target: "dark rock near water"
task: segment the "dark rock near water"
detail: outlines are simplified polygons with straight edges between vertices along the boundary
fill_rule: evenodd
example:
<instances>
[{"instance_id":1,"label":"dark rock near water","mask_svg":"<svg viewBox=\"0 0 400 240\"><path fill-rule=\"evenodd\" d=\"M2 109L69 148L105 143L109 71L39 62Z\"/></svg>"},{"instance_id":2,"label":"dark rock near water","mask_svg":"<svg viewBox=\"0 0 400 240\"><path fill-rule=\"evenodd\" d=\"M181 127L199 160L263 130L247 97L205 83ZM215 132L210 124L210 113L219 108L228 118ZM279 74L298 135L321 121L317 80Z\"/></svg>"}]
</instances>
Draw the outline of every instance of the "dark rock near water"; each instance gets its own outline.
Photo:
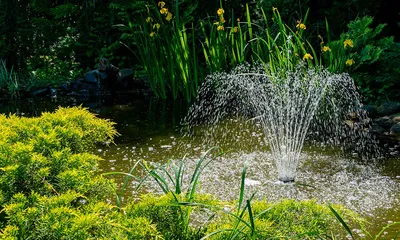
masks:
<instances>
[{"instance_id":1,"label":"dark rock near water","mask_svg":"<svg viewBox=\"0 0 400 240\"><path fill-rule=\"evenodd\" d=\"M51 98L56 98L57 96L57 91L58 93L57 89L53 88L54 87L49 87L49 90Z\"/></svg>"},{"instance_id":2,"label":"dark rock near water","mask_svg":"<svg viewBox=\"0 0 400 240\"><path fill-rule=\"evenodd\" d=\"M95 83L96 84L100 82L99 77L100 79L100 72L97 70L94 70L90 71L85 74L84 81L91 83Z\"/></svg>"},{"instance_id":3,"label":"dark rock near water","mask_svg":"<svg viewBox=\"0 0 400 240\"><path fill-rule=\"evenodd\" d=\"M361 108L364 110L365 110L368 116L368 117L373 118L377 117L377 110L376 106L372 105L365 105Z\"/></svg>"},{"instance_id":4,"label":"dark rock near water","mask_svg":"<svg viewBox=\"0 0 400 240\"><path fill-rule=\"evenodd\" d=\"M400 138L400 122L398 123L397 123L390 128L390 135L399 136Z\"/></svg>"},{"instance_id":5,"label":"dark rock near water","mask_svg":"<svg viewBox=\"0 0 400 240\"><path fill-rule=\"evenodd\" d=\"M39 97L49 96L55 98L58 96L76 96L83 95L81 96L96 95L115 95L117 91L126 92L128 91L140 95L151 95L150 87L146 84L146 80L134 78L134 72L130 69L124 69L120 70L115 66L109 63L107 59L102 58L99 63L98 68L87 72L83 78L79 78L71 82L67 82L56 88L49 86L31 91L27 93L28 96Z\"/></svg>"},{"instance_id":6,"label":"dark rock near water","mask_svg":"<svg viewBox=\"0 0 400 240\"><path fill-rule=\"evenodd\" d=\"M119 72L119 81L122 82L128 82L133 80L133 76L134 74L132 70L133 69L121 69Z\"/></svg>"},{"instance_id":7,"label":"dark rock near water","mask_svg":"<svg viewBox=\"0 0 400 240\"><path fill-rule=\"evenodd\" d=\"M400 121L400 112L396 114L394 114L390 116L393 122L395 123L399 123Z\"/></svg>"},{"instance_id":8,"label":"dark rock near water","mask_svg":"<svg viewBox=\"0 0 400 240\"><path fill-rule=\"evenodd\" d=\"M385 117L381 117L374 120L375 123L380 126L386 129L390 129L391 127L394 123L390 117L388 116L383 116Z\"/></svg>"},{"instance_id":9,"label":"dark rock near water","mask_svg":"<svg viewBox=\"0 0 400 240\"><path fill-rule=\"evenodd\" d=\"M97 83L87 82L87 81L82 79L78 79L73 83L71 87L73 91L80 91L82 90L91 91L91 92L99 90L99 84Z\"/></svg>"},{"instance_id":10,"label":"dark rock near water","mask_svg":"<svg viewBox=\"0 0 400 240\"><path fill-rule=\"evenodd\" d=\"M34 97L46 96L49 92L49 88L47 87L45 88L37 89L33 91L32 91L30 95Z\"/></svg>"},{"instance_id":11,"label":"dark rock near water","mask_svg":"<svg viewBox=\"0 0 400 240\"><path fill-rule=\"evenodd\" d=\"M382 127L375 123L374 122L371 126L370 131L371 133L380 134L384 134L384 133L386 130Z\"/></svg>"},{"instance_id":12,"label":"dark rock near water","mask_svg":"<svg viewBox=\"0 0 400 240\"><path fill-rule=\"evenodd\" d=\"M377 108L377 112L379 116L385 116L395 114L400 112L400 103L398 102L386 102Z\"/></svg>"}]
</instances>

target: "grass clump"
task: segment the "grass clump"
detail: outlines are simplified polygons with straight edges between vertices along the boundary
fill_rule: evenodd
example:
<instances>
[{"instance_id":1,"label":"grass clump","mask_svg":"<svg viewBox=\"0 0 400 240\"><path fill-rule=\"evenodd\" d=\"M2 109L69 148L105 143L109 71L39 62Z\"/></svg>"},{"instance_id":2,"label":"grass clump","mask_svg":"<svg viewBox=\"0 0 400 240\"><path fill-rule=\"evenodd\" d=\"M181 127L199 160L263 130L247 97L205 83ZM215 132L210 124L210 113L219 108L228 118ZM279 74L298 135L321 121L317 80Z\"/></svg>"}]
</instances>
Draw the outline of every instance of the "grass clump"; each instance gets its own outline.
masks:
<instances>
[{"instance_id":1,"label":"grass clump","mask_svg":"<svg viewBox=\"0 0 400 240\"><path fill-rule=\"evenodd\" d=\"M315 200L307 200L299 201L291 199L286 199L275 203L271 203L264 201L254 201L250 203L251 215L249 211L243 211L242 214L224 214L211 224L207 231L208 236L212 239L273 239L277 238L282 239L329 239L332 234L340 233L341 227L327 205L317 204ZM335 206L344 218L358 225L362 222L355 214L339 206ZM231 205L234 209L236 203ZM239 216L242 221L237 221ZM251 223L247 226L246 227L246 223ZM244 208L248 208L247 204Z\"/></svg>"},{"instance_id":2,"label":"grass clump","mask_svg":"<svg viewBox=\"0 0 400 240\"><path fill-rule=\"evenodd\" d=\"M213 216L213 212L209 209L218 205L221 203L211 196L202 194L196 194L195 200L197 206L186 207L180 204L172 194L165 194L158 196L150 194L148 195L142 195L140 202L129 202L125 209L126 216L130 218L145 217L155 224L157 230L162 233L163 237L166 239L201 239L205 234L206 228L203 223ZM182 217L184 209L188 209L190 208L192 217L188 223ZM182 195L177 197L183 202L185 196ZM207 211L205 206L210 206Z\"/></svg>"}]
</instances>

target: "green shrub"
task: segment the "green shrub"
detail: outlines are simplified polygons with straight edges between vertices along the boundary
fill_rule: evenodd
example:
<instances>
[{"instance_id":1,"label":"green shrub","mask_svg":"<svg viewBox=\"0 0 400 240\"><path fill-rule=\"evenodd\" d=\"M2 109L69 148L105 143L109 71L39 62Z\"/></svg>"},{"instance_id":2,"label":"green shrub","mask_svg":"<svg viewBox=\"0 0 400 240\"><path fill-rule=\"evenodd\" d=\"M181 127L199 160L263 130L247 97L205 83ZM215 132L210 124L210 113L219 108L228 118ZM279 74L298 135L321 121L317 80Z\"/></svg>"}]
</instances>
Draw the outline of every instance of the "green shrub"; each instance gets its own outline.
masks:
<instances>
[{"instance_id":1,"label":"green shrub","mask_svg":"<svg viewBox=\"0 0 400 240\"><path fill-rule=\"evenodd\" d=\"M373 21L372 17L367 16L362 18L358 18L348 24L348 31L341 34L340 39L331 41L328 39L327 45L322 40L321 45L322 55L329 70L333 72L350 72L354 78L356 84L366 101L373 101L391 97L393 98L398 97L397 91L391 91L396 85L400 68L398 64L400 57L400 51L397 43L395 43L393 37L379 37L386 24L380 24L373 28L371 26ZM330 27L327 25L328 33Z\"/></svg>"},{"instance_id":2,"label":"green shrub","mask_svg":"<svg viewBox=\"0 0 400 240\"><path fill-rule=\"evenodd\" d=\"M100 158L92 154L85 153L98 142L112 142L116 132L111 122L99 119L86 110L80 107L66 109L61 107L54 113L43 113L41 117L33 118L0 115L0 239L162 239L162 235L157 230L156 226L151 223L149 219L142 216L129 217L121 212L116 206L105 202L105 199L115 193L113 182L96 174Z\"/></svg>"},{"instance_id":3,"label":"green shrub","mask_svg":"<svg viewBox=\"0 0 400 240\"><path fill-rule=\"evenodd\" d=\"M380 24L374 29L369 26L373 23L373 18L367 16L362 18L358 18L348 24L348 31L342 34L341 35L339 40L332 41L328 41L327 45L329 49L322 45L322 51L329 69L334 72L354 71L362 66L373 64L380 59L384 52L393 46L393 37L377 38L386 24Z\"/></svg>"},{"instance_id":4,"label":"green shrub","mask_svg":"<svg viewBox=\"0 0 400 240\"><path fill-rule=\"evenodd\" d=\"M193 217L191 219L190 225L188 231L182 217L182 213L184 206L180 206L172 194L167 194L159 196L150 195L142 196L141 201L136 203L133 202L129 203L125 209L127 217L133 218L142 217L140 216L150 219L152 223L156 225L158 231L162 233L165 239L199 239L204 236L205 229L201 228L203 223L200 219L209 214L203 211L205 208L201 205L216 206L219 202L208 195L196 194L194 201L200 206L196 207L193 207L192 212ZM185 196L183 194L179 196L179 201L184 202Z\"/></svg>"},{"instance_id":5,"label":"green shrub","mask_svg":"<svg viewBox=\"0 0 400 240\"><path fill-rule=\"evenodd\" d=\"M367 68L360 69L360 71L354 72L352 76L357 84L363 97L365 102L385 102L389 100L395 101L400 99L400 93L398 90L400 87L400 83L399 79L400 73L400 43L394 43L391 47L384 52L378 61Z\"/></svg>"},{"instance_id":6,"label":"green shrub","mask_svg":"<svg viewBox=\"0 0 400 240\"><path fill-rule=\"evenodd\" d=\"M68 58L64 60L59 59L56 55L42 55L38 57L27 60L27 68L31 74L29 81L25 81L25 86L28 90L32 88L43 87L50 85L58 87L66 82L74 80L83 74L83 69L79 69L79 64L75 62L74 58Z\"/></svg>"},{"instance_id":7,"label":"green shrub","mask_svg":"<svg viewBox=\"0 0 400 240\"><path fill-rule=\"evenodd\" d=\"M50 195L54 192L59 193L69 190L75 190L83 194L89 194L94 197L101 198L111 193L112 185L108 180L94 176L99 158L91 154L80 153L94 146L96 142L112 141L116 133L111 122L98 119L86 110L80 107L68 109L60 108L54 113L43 113L41 117L35 118L22 118L14 115L8 117L0 115L0 166L0 189L3 202L7 202L14 194L19 193L29 194L34 191L44 195Z\"/></svg>"},{"instance_id":8,"label":"green shrub","mask_svg":"<svg viewBox=\"0 0 400 240\"><path fill-rule=\"evenodd\" d=\"M143 217L132 218L128 218L121 213L115 210L115 206L102 202L93 202L89 201L82 195L73 191L70 191L60 195L48 197L33 193L28 197L20 193L15 195L10 202L4 209L9 218L8 225L0 235L0 237L7 239L87 239L161 239L161 235L157 231L154 224L153 226L149 220Z\"/></svg>"},{"instance_id":9,"label":"green shrub","mask_svg":"<svg viewBox=\"0 0 400 240\"><path fill-rule=\"evenodd\" d=\"M251 207L253 216L258 216L253 218L254 224L254 234L249 234L250 228L245 228L243 222L235 226L237 218L230 215L224 215L208 227L208 234L224 229L241 229L241 233L237 237L243 235L252 236L256 239L272 239L276 238L293 239L307 239L320 238L324 239L326 236L330 236L333 230L336 234L341 226L335 219L335 217L327 206L318 204L313 200L298 201L294 200L281 200L280 202L274 203L269 203L265 201L255 201L251 203ZM337 206L341 213L345 218L359 223L361 220L349 211ZM221 231L221 233L214 235L215 239L233 239L232 233L237 233L240 231ZM241 218L245 221L249 221L249 217L247 211L246 214ZM233 204L231 208L236 208Z\"/></svg>"}]
</instances>

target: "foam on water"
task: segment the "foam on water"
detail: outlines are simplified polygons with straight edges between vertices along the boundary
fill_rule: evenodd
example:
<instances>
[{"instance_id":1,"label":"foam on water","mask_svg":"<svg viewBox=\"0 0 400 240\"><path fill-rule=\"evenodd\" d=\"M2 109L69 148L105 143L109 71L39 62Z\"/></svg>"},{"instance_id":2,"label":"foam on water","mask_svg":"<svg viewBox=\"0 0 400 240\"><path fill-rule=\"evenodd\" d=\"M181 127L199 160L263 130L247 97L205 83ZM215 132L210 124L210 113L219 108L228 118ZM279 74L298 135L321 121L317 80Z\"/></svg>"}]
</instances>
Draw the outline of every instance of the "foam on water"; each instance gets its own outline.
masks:
<instances>
[{"instance_id":1,"label":"foam on water","mask_svg":"<svg viewBox=\"0 0 400 240\"><path fill-rule=\"evenodd\" d=\"M255 199L265 199L272 202L287 198L299 200L315 199L320 203L341 204L354 211L366 216L373 214L377 210L388 209L394 206L400 206L399 196L400 190L400 180L390 178L381 173L380 168L373 164L361 164L356 160L329 154L329 155L306 151L300 154L299 167L296 178L296 182L286 184L275 179L277 173L271 153L255 151L250 153L232 153L224 155L213 161L205 168L200 176L199 182L198 193L212 193L222 200L234 200L238 197L242 171L245 164L247 168L245 187L246 198L256 192ZM187 158L185 164L185 174L183 183L184 187L189 183L191 175L196 166L197 158ZM145 186L146 191L162 193L155 181L149 179Z\"/></svg>"}]
</instances>

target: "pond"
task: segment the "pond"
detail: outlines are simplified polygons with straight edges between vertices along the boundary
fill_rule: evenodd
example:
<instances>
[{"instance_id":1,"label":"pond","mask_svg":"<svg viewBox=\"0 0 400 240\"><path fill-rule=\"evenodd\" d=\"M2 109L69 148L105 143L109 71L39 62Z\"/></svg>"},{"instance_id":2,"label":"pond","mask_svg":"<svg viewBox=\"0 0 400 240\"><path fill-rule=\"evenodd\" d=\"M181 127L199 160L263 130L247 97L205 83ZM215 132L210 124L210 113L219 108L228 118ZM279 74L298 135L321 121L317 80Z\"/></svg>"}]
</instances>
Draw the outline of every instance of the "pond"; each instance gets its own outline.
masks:
<instances>
[{"instance_id":1,"label":"pond","mask_svg":"<svg viewBox=\"0 0 400 240\"><path fill-rule=\"evenodd\" d=\"M277 174L267 147L263 140L263 133L258 127L239 119L227 120L220 125L222 130L212 136L206 131L199 131L195 136L187 137L182 134L181 120L185 115L189 106L184 102L166 102L144 97L134 97L130 95L122 95L113 99L102 96L95 96L80 98L72 97L52 99L27 99L19 101L0 101L0 112L6 114L13 113L23 116L37 116L44 111L53 111L59 106L83 105L102 118L110 119L116 123L116 128L121 135L115 139L115 145L99 145L93 152L103 158L100 172L129 172L138 160L144 160L149 163L164 163L184 158L187 159L187 174L193 168L195 161L211 147L217 145L223 149L225 154L211 162L201 175L199 191L215 194L221 199L231 200L237 198L240 184L240 179L243 167L247 165L246 194L256 193L256 198L274 201L284 198L305 199L315 199L321 203L339 203L355 211L368 220L371 232L377 234L383 226L394 221L400 221L400 155L366 163L350 156L342 154L339 150L330 148L317 148L306 144L300 159L300 163L295 183L284 184L276 180ZM138 182L132 181L127 190L125 198L148 192L157 192L161 191L152 183L147 181L139 193L134 189ZM400 230L398 226L388 231L387 237ZM139 169L133 173L142 177L144 172ZM117 183L121 185L123 178L115 177ZM211 138L215 141L204 141Z\"/></svg>"}]
</instances>

